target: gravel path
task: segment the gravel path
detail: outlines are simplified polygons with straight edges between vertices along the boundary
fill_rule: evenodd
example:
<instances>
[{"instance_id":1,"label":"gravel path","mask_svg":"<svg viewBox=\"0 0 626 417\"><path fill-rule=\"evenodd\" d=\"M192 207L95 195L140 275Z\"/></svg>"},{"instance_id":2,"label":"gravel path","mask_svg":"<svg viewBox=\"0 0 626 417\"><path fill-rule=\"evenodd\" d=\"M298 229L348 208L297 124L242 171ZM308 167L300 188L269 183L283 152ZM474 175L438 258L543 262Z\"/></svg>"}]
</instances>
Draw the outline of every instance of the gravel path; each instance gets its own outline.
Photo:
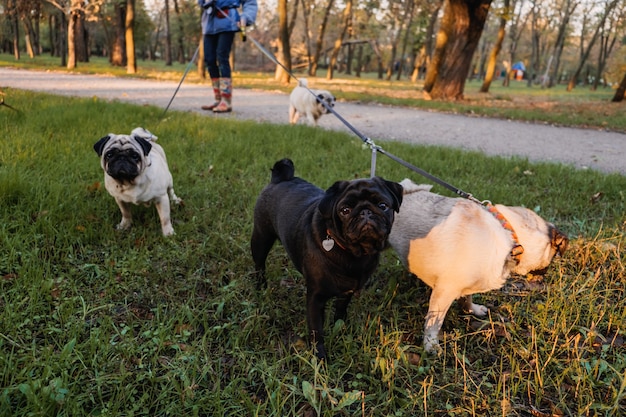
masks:
<instances>
[{"instance_id":1,"label":"gravel path","mask_svg":"<svg viewBox=\"0 0 626 417\"><path fill-rule=\"evenodd\" d=\"M489 155L525 157L532 161L544 161L568 164L580 169L592 169L607 173L626 175L626 134L596 130L556 127L547 125L445 114L391 106L337 102L335 111L365 136L384 148L381 141L390 140L423 144L441 145L469 150L477 150ZM165 109L176 89L178 82L173 82L37 71L32 71L0 68L0 92L7 87L38 91L61 95L91 97L96 96L104 99L159 106ZM235 88L233 95L233 113L217 115L200 110L200 106L211 101L209 86L183 83L170 107L175 110L199 112L210 117L225 117L274 123L288 124L288 94ZM334 115L325 115L318 121L321 128L349 131ZM9 105L11 100L10 94L3 97Z\"/></svg>"}]
</instances>

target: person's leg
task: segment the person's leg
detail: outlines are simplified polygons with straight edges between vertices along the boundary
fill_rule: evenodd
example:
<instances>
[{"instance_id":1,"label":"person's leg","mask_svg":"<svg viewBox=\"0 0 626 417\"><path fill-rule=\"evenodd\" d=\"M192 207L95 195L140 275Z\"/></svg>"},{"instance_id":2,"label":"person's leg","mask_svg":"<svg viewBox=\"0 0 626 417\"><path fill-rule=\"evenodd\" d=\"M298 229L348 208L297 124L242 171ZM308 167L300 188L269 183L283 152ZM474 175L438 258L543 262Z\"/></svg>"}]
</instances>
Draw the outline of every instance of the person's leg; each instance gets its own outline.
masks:
<instances>
[{"instance_id":1,"label":"person's leg","mask_svg":"<svg viewBox=\"0 0 626 417\"><path fill-rule=\"evenodd\" d=\"M200 106L204 110L213 110L221 102L221 95L219 79L220 75L217 59L217 55L218 35L204 35L204 40L203 44L205 65L209 73L212 85L215 101L213 104Z\"/></svg>"},{"instance_id":2,"label":"person's leg","mask_svg":"<svg viewBox=\"0 0 626 417\"><path fill-rule=\"evenodd\" d=\"M221 102L212 110L217 113L232 111L232 88L231 69L229 60L235 32L223 32L218 35L218 38L216 52L220 75L220 86Z\"/></svg>"}]
</instances>

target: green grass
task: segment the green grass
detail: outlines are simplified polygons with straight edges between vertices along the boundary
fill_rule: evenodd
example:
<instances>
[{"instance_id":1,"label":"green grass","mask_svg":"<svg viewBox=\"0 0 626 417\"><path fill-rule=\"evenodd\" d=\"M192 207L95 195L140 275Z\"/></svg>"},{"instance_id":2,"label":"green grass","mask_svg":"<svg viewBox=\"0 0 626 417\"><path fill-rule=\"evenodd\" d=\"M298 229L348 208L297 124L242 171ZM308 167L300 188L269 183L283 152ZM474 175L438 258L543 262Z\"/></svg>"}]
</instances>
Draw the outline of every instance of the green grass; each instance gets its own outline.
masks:
<instances>
[{"instance_id":1,"label":"green grass","mask_svg":"<svg viewBox=\"0 0 626 417\"><path fill-rule=\"evenodd\" d=\"M525 80L521 82L512 81L509 87L502 87L502 80L493 80L489 93L478 93L483 81L467 81L464 92L465 101L435 101L425 100L422 93L422 80L414 83L406 79L386 81L377 79L377 74L364 72L360 78L336 72L334 80L326 80L326 70L319 70L316 77L310 80L310 87L330 89L341 100L402 106L481 117L489 117L576 127L626 132L626 101L612 104L614 89L602 87L595 91L590 90L589 86L579 86L567 93L565 84L549 89L543 89L536 85L529 88ZM138 61L138 74L127 75L125 67L112 67L106 58L91 57L89 63L80 63L71 71L88 74L107 74L125 77L148 78L177 81L181 79L187 65L175 62L167 67L162 60L151 61L143 60ZM287 92L291 91L295 84L294 80L287 86L274 80L274 73L246 71L235 71L233 76L237 87ZM10 54L0 54L0 67L7 66L29 69L40 69L69 72L60 65L60 58L41 55L32 59L24 56L18 62ZM186 84L206 82L193 67L185 79ZM239 53L250 53L252 43L239 44ZM303 72L297 72L296 77L307 77Z\"/></svg>"},{"instance_id":2,"label":"green grass","mask_svg":"<svg viewBox=\"0 0 626 417\"><path fill-rule=\"evenodd\" d=\"M256 292L249 246L253 205L277 158L292 157L298 174L325 189L337 180L369 176L370 153L356 137L302 126L278 126L174 112L159 122L162 109L85 99L73 99L4 89L21 113L0 109L0 416L226 416L322 416L619 415L626 413L626 271L626 177L578 170L556 164L535 164L523 159L489 158L477 153L385 142L387 150L485 200L532 207L571 236L571 250L551 267L543 285L531 285L516 277L504 289L476 297L492 309L484 321L462 315L453 307L446 318L442 356L425 355L420 344L430 290L405 273L392 252L386 252L372 281L351 305L347 323L327 324L330 362L321 366L307 347L303 281L278 245L268 259L269 290ZM108 132L125 133L140 125L156 134L167 153L177 193L186 203L171 210L177 236L163 239L154 207L132 207L136 222L129 232L114 231L120 212L102 185L103 174L92 145ZM391 180L423 179L382 155L378 158L377 174Z\"/></svg>"}]
</instances>

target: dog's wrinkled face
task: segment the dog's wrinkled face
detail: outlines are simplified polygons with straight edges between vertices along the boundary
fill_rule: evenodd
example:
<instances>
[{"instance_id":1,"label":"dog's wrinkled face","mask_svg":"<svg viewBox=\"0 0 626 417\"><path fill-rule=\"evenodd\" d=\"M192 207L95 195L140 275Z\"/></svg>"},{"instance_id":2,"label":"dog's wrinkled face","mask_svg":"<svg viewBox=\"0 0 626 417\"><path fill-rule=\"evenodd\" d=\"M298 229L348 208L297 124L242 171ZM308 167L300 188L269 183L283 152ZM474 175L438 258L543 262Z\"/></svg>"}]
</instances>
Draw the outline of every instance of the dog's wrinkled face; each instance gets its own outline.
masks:
<instances>
[{"instance_id":1,"label":"dog's wrinkled face","mask_svg":"<svg viewBox=\"0 0 626 417\"><path fill-rule=\"evenodd\" d=\"M137 135L121 135L109 134L101 139L94 145L94 149L101 158L101 166L107 174L116 180L122 182L131 182L145 170L146 158L152 147L149 141Z\"/></svg>"},{"instance_id":2,"label":"dog's wrinkled face","mask_svg":"<svg viewBox=\"0 0 626 417\"><path fill-rule=\"evenodd\" d=\"M327 108L322 102L326 103L328 107L334 107L334 102L335 104L336 99L333 95L326 91L319 91L317 95L316 96L317 104L320 110L320 112L324 114L329 113L329 111Z\"/></svg>"},{"instance_id":3,"label":"dog's wrinkled face","mask_svg":"<svg viewBox=\"0 0 626 417\"><path fill-rule=\"evenodd\" d=\"M385 249L394 219L394 212L398 212L402 199L402 187L396 183L376 177L369 179L337 182L328 190L319 205L319 210L329 225L330 231L339 244L350 250L355 256L374 255Z\"/></svg>"}]
</instances>

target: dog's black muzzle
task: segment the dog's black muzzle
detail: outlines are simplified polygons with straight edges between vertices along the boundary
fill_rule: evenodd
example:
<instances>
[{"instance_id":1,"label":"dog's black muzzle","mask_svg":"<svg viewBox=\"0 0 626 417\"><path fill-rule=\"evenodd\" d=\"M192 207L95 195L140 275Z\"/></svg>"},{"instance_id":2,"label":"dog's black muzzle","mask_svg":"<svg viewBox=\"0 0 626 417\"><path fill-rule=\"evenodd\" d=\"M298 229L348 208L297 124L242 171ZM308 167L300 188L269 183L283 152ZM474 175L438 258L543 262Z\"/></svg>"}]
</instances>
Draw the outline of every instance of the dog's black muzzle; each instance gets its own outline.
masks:
<instances>
[{"instance_id":1,"label":"dog's black muzzle","mask_svg":"<svg viewBox=\"0 0 626 417\"><path fill-rule=\"evenodd\" d=\"M139 168L141 161L141 157L135 150L123 150L125 151L113 152L108 152L105 156L107 171L108 175L119 181L132 181L141 173Z\"/></svg>"}]
</instances>

